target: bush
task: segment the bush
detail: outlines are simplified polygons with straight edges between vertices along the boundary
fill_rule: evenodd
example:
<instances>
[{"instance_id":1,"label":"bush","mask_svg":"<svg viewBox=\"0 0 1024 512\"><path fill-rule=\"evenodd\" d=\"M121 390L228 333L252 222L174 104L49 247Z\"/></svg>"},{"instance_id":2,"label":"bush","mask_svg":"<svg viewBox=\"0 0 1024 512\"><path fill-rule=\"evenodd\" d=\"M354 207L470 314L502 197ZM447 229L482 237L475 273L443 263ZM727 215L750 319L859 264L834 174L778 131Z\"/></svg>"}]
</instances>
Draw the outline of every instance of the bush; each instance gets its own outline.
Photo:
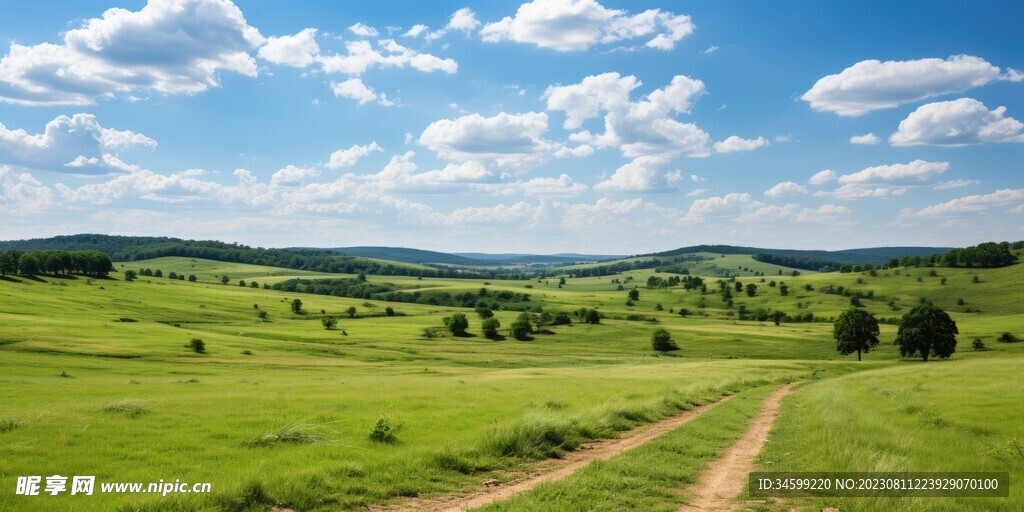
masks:
<instances>
[{"instance_id":1,"label":"bush","mask_svg":"<svg viewBox=\"0 0 1024 512\"><path fill-rule=\"evenodd\" d=\"M678 345L672 340L671 335L666 329L657 329L652 335L651 339L653 350L665 352L670 351L679 350Z\"/></svg>"},{"instance_id":2,"label":"bush","mask_svg":"<svg viewBox=\"0 0 1024 512\"><path fill-rule=\"evenodd\" d=\"M109 404L101 408L103 412L122 414L133 419L147 413L148 411L144 406L139 403L127 400L125 400L118 402Z\"/></svg>"},{"instance_id":3,"label":"bush","mask_svg":"<svg viewBox=\"0 0 1024 512\"><path fill-rule=\"evenodd\" d=\"M198 338L192 338L189 343L189 344L185 346L194 352L201 354L206 353L205 345L204 341Z\"/></svg>"},{"instance_id":4,"label":"bush","mask_svg":"<svg viewBox=\"0 0 1024 512\"><path fill-rule=\"evenodd\" d=\"M375 442L391 444L397 441L396 434L400 431L400 426L387 418L381 417L376 423L369 433L369 439Z\"/></svg>"},{"instance_id":5,"label":"bush","mask_svg":"<svg viewBox=\"0 0 1024 512\"><path fill-rule=\"evenodd\" d=\"M464 314L460 313L456 313L449 317L445 317L443 321L445 325L452 334L456 336L464 336L467 334L467 330L469 326L468 320Z\"/></svg>"},{"instance_id":6,"label":"bush","mask_svg":"<svg viewBox=\"0 0 1024 512\"><path fill-rule=\"evenodd\" d=\"M291 303L291 309L293 313L297 314L301 314L303 311L303 304L300 299L296 298Z\"/></svg>"},{"instance_id":7,"label":"bush","mask_svg":"<svg viewBox=\"0 0 1024 512\"><path fill-rule=\"evenodd\" d=\"M266 321L268 317L268 315L267 311L263 310L258 310L257 315L261 320Z\"/></svg>"},{"instance_id":8,"label":"bush","mask_svg":"<svg viewBox=\"0 0 1024 512\"><path fill-rule=\"evenodd\" d=\"M510 335L514 338L520 341L528 341L532 339L530 335L532 327L528 313L522 313L510 326Z\"/></svg>"},{"instance_id":9,"label":"bush","mask_svg":"<svg viewBox=\"0 0 1024 512\"><path fill-rule=\"evenodd\" d=\"M389 306L385 308L385 315L389 317L395 316L395 310L391 307Z\"/></svg>"},{"instance_id":10,"label":"bush","mask_svg":"<svg viewBox=\"0 0 1024 512\"><path fill-rule=\"evenodd\" d=\"M334 317L326 316L321 319L323 327L327 330L331 330L335 328L337 324L337 320Z\"/></svg>"},{"instance_id":11,"label":"bush","mask_svg":"<svg viewBox=\"0 0 1024 512\"><path fill-rule=\"evenodd\" d=\"M484 336L488 338L493 340L498 338L498 330L500 327L500 323L497 319L492 317L484 320L482 324L482 329Z\"/></svg>"},{"instance_id":12,"label":"bush","mask_svg":"<svg viewBox=\"0 0 1024 512\"><path fill-rule=\"evenodd\" d=\"M562 312L555 313L550 323L550 325L556 326L561 325L570 325L572 322L571 316L568 313Z\"/></svg>"},{"instance_id":13,"label":"bush","mask_svg":"<svg viewBox=\"0 0 1024 512\"><path fill-rule=\"evenodd\" d=\"M974 338L972 345L973 350L978 351L982 351L986 349L985 345L981 339L979 338Z\"/></svg>"},{"instance_id":14,"label":"bush","mask_svg":"<svg viewBox=\"0 0 1024 512\"><path fill-rule=\"evenodd\" d=\"M1016 343L1021 342L1021 339L1013 334L1008 332L1004 332L996 339L1000 343Z\"/></svg>"}]
</instances>

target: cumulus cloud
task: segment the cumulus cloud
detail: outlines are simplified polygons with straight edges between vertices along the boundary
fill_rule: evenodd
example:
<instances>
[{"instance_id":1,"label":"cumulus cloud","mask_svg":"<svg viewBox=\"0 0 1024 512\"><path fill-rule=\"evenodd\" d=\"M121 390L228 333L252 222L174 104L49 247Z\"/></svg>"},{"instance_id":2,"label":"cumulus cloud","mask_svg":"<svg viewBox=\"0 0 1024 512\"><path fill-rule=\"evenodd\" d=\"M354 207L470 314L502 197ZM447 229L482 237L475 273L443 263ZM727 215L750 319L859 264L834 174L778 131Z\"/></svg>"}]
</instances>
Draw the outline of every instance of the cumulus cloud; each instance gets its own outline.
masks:
<instances>
[{"instance_id":1,"label":"cumulus cloud","mask_svg":"<svg viewBox=\"0 0 1024 512\"><path fill-rule=\"evenodd\" d=\"M575 196L583 193L589 188L585 185L578 183L566 174L562 174L558 177L540 177L526 180L502 183L475 185L470 188L497 195L523 195L529 197L560 196Z\"/></svg>"},{"instance_id":2,"label":"cumulus cloud","mask_svg":"<svg viewBox=\"0 0 1024 512\"><path fill-rule=\"evenodd\" d=\"M530 44L562 52L587 50L594 45L645 38L645 46L662 50L671 50L679 40L691 34L695 28L690 17L654 9L631 15L625 11L606 8L595 0L535 0L521 5L515 15L484 26L479 33L485 42L511 41Z\"/></svg>"},{"instance_id":3,"label":"cumulus cloud","mask_svg":"<svg viewBox=\"0 0 1024 512\"><path fill-rule=\"evenodd\" d=\"M1000 106L990 112L982 102L969 98L962 98L951 101L929 103L918 108L899 124L898 130L889 137L890 143L895 146L930 145L949 146L960 146L974 144L1012 142L1024 142L1024 124L1013 118L1004 116L1007 108Z\"/></svg>"},{"instance_id":4,"label":"cumulus cloud","mask_svg":"<svg viewBox=\"0 0 1024 512\"><path fill-rule=\"evenodd\" d=\"M308 66L313 63L320 50L316 40L317 28L307 28L294 35L275 37L269 37L265 45L260 48L258 53L259 57L271 63L301 68Z\"/></svg>"},{"instance_id":5,"label":"cumulus cloud","mask_svg":"<svg viewBox=\"0 0 1024 512\"><path fill-rule=\"evenodd\" d=\"M881 139L873 133L869 133L862 135L857 135L850 137L849 141L851 144L862 145L875 145L879 143Z\"/></svg>"},{"instance_id":6,"label":"cumulus cloud","mask_svg":"<svg viewBox=\"0 0 1024 512\"><path fill-rule=\"evenodd\" d=\"M289 165L273 173L271 180L271 186L290 185L295 185L300 184L308 179L319 176L320 172L311 168L303 168L293 165Z\"/></svg>"},{"instance_id":7,"label":"cumulus cloud","mask_svg":"<svg viewBox=\"0 0 1024 512\"><path fill-rule=\"evenodd\" d=\"M378 35L378 31L374 28L369 26L362 23L356 23L348 27L349 31L358 36L366 38L375 37Z\"/></svg>"},{"instance_id":8,"label":"cumulus cloud","mask_svg":"<svg viewBox=\"0 0 1024 512\"><path fill-rule=\"evenodd\" d=\"M943 190L963 187L982 183L978 180L958 179L956 180L952 180L940 182L937 183L932 187L937 190Z\"/></svg>"},{"instance_id":9,"label":"cumulus cloud","mask_svg":"<svg viewBox=\"0 0 1024 512\"><path fill-rule=\"evenodd\" d=\"M805 194L808 192L806 187L790 181L781 182L772 187L768 190L764 192L764 195L769 197L776 198L791 195Z\"/></svg>"},{"instance_id":10,"label":"cumulus cloud","mask_svg":"<svg viewBox=\"0 0 1024 512\"><path fill-rule=\"evenodd\" d=\"M825 76L817 81L812 88L801 96L814 110L835 113L842 116L858 116L874 110L893 108L899 105L941 95L963 92L999 80L1019 81L1024 78L1020 73L1010 69L1005 73L982 58L965 55L956 55L946 59L932 58L903 61L889 61L867 60L859 62L837 74Z\"/></svg>"},{"instance_id":11,"label":"cumulus cloud","mask_svg":"<svg viewBox=\"0 0 1024 512\"><path fill-rule=\"evenodd\" d=\"M377 41L375 44L365 40L346 42L346 54L320 55L317 60L325 73L340 73L352 76L358 76L373 68L401 68L410 67L423 72L439 71L450 74L455 73L458 68L457 62L449 58L441 58L431 54L418 52L399 44L391 39Z\"/></svg>"},{"instance_id":12,"label":"cumulus cloud","mask_svg":"<svg viewBox=\"0 0 1024 512\"><path fill-rule=\"evenodd\" d=\"M469 33L476 29L481 24L476 18L475 12L469 8L460 8L451 15L447 24L442 28L432 31L427 25L421 24L414 25L402 35L402 37L415 38L421 37L429 41L437 40L445 36L450 31L458 31Z\"/></svg>"},{"instance_id":13,"label":"cumulus cloud","mask_svg":"<svg viewBox=\"0 0 1024 512\"><path fill-rule=\"evenodd\" d=\"M63 173L84 174L103 174L129 171L135 168L123 162L116 156L117 152L137 148L156 148L157 142L141 133L103 128L92 114L76 114L70 117L60 116L48 122L42 134L30 134L22 129L10 130L0 123L0 164L5 164Z\"/></svg>"},{"instance_id":14,"label":"cumulus cloud","mask_svg":"<svg viewBox=\"0 0 1024 512\"><path fill-rule=\"evenodd\" d=\"M475 113L453 119L444 119L433 122L425 128L418 140L419 144L425 146L442 158L459 161L482 160L492 160L500 165L513 167L543 161L556 146L541 137L548 127L548 116L542 112L530 112L519 114L509 114L503 112L491 117L484 117Z\"/></svg>"},{"instance_id":15,"label":"cumulus cloud","mask_svg":"<svg viewBox=\"0 0 1024 512\"><path fill-rule=\"evenodd\" d=\"M751 151L770 144L768 140L760 136L755 139L744 139L734 135L714 144L714 149L716 153L727 153Z\"/></svg>"},{"instance_id":16,"label":"cumulus cloud","mask_svg":"<svg viewBox=\"0 0 1024 512\"><path fill-rule=\"evenodd\" d=\"M338 169L352 166L356 164L358 160L375 152L384 151L374 140L368 145L354 145L347 149L333 152L330 156L327 165L328 169Z\"/></svg>"},{"instance_id":17,"label":"cumulus cloud","mask_svg":"<svg viewBox=\"0 0 1024 512\"><path fill-rule=\"evenodd\" d=\"M743 213L736 218L736 222L745 223L788 221L802 223L816 223L831 224L841 221L851 213L850 209L845 207L831 204L825 204L815 208L808 208L795 204L788 204L783 206L769 205L757 207Z\"/></svg>"},{"instance_id":18,"label":"cumulus cloud","mask_svg":"<svg viewBox=\"0 0 1024 512\"><path fill-rule=\"evenodd\" d=\"M518 222L538 214L539 207L521 201L511 205L500 204L490 207L469 207L456 209L446 216L445 223L454 225L473 224L511 223Z\"/></svg>"},{"instance_id":19,"label":"cumulus cloud","mask_svg":"<svg viewBox=\"0 0 1024 512\"><path fill-rule=\"evenodd\" d=\"M966 196L927 207L917 211L913 214L920 217L932 217L968 213L979 213L995 206L1024 202L1024 189L1003 189L987 194Z\"/></svg>"},{"instance_id":20,"label":"cumulus cloud","mask_svg":"<svg viewBox=\"0 0 1024 512\"><path fill-rule=\"evenodd\" d=\"M335 96L349 98L357 101L359 105L363 105L367 103L375 101L382 106L393 106L394 102L387 98L386 94L382 93L378 94L373 88L366 85L358 78L353 78L339 83L331 82L331 88Z\"/></svg>"},{"instance_id":21,"label":"cumulus cloud","mask_svg":"<svg viewBox=\"0 0 1024 512\"><path fill-rule=\"evenodd\" d=\"M672 190L667 184L663 167L668 164L668 159L656 156L641 156L618 168L612 176L594 186L594 191L615 193L630 192L662 192Z\"/></svg>"},{"instance_id":22,"label":"cumulus cloud","mask_svg":"<svg viewBox=\"0 0 1024 512\"><path fill-rule=\"evenodd\" d=\"M901 196L906 193L907 189L906 187L888 185L877 185L858 183L848 183L841 186L830 194L836 198L844 200L852 200L872 198L879 198L883 199L896 196Z\"/></svg>"},{"instance_id":23,"label":"cumulus cloud","mask_svg":"<svg viewBox=\"0 0 1024 512\"><path fill-rule=\"evenodd\" d=\"M115 7L105 11L101 17L87 20L80 27L66 32L60 44L42 43L31 47L12 43L9 52L0 61L0 101L26 105L85 105L94 103L97 98L151 91L166 94L194 94L219 85L218 72L227 71L256 77L257 67L250 53L265 42L259 31L247 23L240 9L228 0L151 0L138 12Z\"/></svg>"},{"instance_id":24,"label":"cumulus cloud","mask_svg":"<svg viewBox=\"0 0 1024 512\"><path fill-rule=\"evenodd\" d=\"M849 174L840 176L838 180L840 184L846 184L863 183L875 181L887 181L911 179L921 181L928 179L933 176L945 172L949 167L949 162L931 162L920 160L916 160L905 164L897 164L874 166Z\"/></svg>"},{"instance_id":25,"label":"cumulus cloud","mask_svg":"<svg viewBox=\"0 0 1024 512\"><path fill-rule=\"evenodd\" d=\"M837 174L833 170L827 169L819 172L815 174L809 179L809 183L813 185L820 185L836 180Z\"/></svg>"},{"instance_id":26,"label":"cumulus cloud","mask_svg":"<svg viewBox=\"0 0 1024 512\"><path fill-rule=\"evenodd\" d=\"M588 130L581 130L572 134L570 140L589 144L598 148L611 147L619 149L625 157L653 156L673 156L684 154L691 156L705 156L709 154L710 136L694 124L681 122L672 118L674 114L689 113L695 98L704 93L704 82L679 75L674 77L670 84L649 94L640 101L631 101L629 95L642 84L633 76L622 77L617 72L585 77L579 84L549 86L543 96L547 103L547 110L565 111L567 116L563 125L568 129L579 129L587 120L600 116L603 112L605 130L604 134L593 134Z\"/></svg>"},{"instance_id":27,"label":"cumulus cloud","mask_svg":"<svg viewBox=\"0 0 1024 512\"><path fill-rule=\"evenodd\" d=\"M751 198L750 194L744 193L730 193L723 196L717 196L695 200L690 206L684 219L680 220L686 223L700 222L709 217L719 215L725 213L734 212L751 203Z\"/></svg>"},{"instance_id":28,"label":"cumulus cloud","mask_svg":"<svg viewBox=\"0 0 1024 512\"><path fill-rule=\"evenodd\" d=\"M43 209L51 205L54 197L53 191L28 173L18 173L6 166L0 166L0 212L15 213L28 213Z\"/></svg>"}]
</instances>

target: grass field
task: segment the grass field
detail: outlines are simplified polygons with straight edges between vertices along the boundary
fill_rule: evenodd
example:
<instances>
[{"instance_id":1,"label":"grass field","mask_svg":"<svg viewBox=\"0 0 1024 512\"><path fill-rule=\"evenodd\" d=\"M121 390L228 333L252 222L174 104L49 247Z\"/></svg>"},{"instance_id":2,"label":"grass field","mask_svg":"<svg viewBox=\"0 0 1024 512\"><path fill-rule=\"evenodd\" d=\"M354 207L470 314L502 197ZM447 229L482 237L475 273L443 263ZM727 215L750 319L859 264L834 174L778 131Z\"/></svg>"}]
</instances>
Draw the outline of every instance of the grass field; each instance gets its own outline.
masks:
<instances>
[{"instance_id":1,"label":"grass field","mask_svg":"<svg viewBox=\"0 0 1024 512\"><path fill-rule=\"evenodd\" d=\"M1024 306L1019 297L1024 265L995 269L905 269L867 274L811 274L737 278L759 286L755 297L734 292L734 307L726 308L711 277L707 292L645 288L651 270L594 278L517 281L368 277L406 287L462 293L482 288L531 293L531 302L552 313L594 306L604 314L601 324L558 326L528 342L486 340L478 317L469 309L304 294L237 286L238 279L269 284L293 277L339 276L185 258L162 258L115 265L119 269L151 268L197 275L198 283L145 276L134 282L80 277L10 277L0 282L0 426L0 482L11 488L19 475L96 475L98 481L144 482L177 479L212 483L213 493L160 497L132 495L18 497L0 492L0 509L77 510L266 510L277 503L298 510L358 509L402 497L466 491L489 479L510 480L538 460L592 439L674 414L691 403L735 392L741 396L671 435L495 509L582 509L665 508L678 502L673 490L690 481L708 459L740 434L766 384L808 380L806 390L788 400L764 460L779 468L914 469L995 467L988 451L1006 449L1020 430L1020 382L1013 373L1024 360L1024 344L997 344L994 339L1005 330L1024 335ZM782 323L737 320L739 305L831 318L849 307L849 297L821 292L829 285L874 292L863 307L881 317L899 317L923 298L949 310L960 327L960 345L952 360L924 364L900 359L891 343L896 327L882 325L882 345L862 362L835 352L830 322ZM442 327L442 318L460 310L470 316L470 337L424 336L424 329ZM657 328L668 329L682 349L664 356L651 351L650 334ZM382 419L398 429L394 443L371 442L369 432ZM952 500L912 504L906 510L950 509L969 503ZM620 501L609 500L605 482L634 474L619 489ZM293 298L301 298L307 314L295 315L288 307ZM519 313L496 310L496 317L507 327ZM323 316L338 316L338 327L326 331L320 321ZM205 341L205 354L184 347L195 337ZM637 285L641 299L628 307L626 292ZM989 350L970 351L972 338L981 337ZM840 505L841 510L872 510L851 500ZM939 448L952 446L958 455L941 460ZM843 443L844 450L829 451L829 443ZM398 316L384 316L384 307L392 306Z\"/></svg>"}]
</instances>

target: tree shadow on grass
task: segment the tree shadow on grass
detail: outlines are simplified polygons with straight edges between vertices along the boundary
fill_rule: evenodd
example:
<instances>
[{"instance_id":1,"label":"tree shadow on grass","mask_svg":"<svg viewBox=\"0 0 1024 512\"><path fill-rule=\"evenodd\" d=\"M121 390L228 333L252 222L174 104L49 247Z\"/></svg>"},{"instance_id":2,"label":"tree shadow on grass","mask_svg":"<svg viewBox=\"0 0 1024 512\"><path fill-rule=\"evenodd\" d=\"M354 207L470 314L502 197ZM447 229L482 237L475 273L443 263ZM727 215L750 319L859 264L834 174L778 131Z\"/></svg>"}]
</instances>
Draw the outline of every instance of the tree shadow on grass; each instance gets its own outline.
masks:
<instances>
[{"instance_id":1,"label":"tree shadow on grass","mask_svg":"<svg viewBox=\"0 0 1024 512\"><path fill-rule=\"evenodd\" d=\"M0 276L0 281L5 281L17 283L21 283L22 281L11 276L5 276L7 275L3 276Z\"/></svg>"}]
</instances>

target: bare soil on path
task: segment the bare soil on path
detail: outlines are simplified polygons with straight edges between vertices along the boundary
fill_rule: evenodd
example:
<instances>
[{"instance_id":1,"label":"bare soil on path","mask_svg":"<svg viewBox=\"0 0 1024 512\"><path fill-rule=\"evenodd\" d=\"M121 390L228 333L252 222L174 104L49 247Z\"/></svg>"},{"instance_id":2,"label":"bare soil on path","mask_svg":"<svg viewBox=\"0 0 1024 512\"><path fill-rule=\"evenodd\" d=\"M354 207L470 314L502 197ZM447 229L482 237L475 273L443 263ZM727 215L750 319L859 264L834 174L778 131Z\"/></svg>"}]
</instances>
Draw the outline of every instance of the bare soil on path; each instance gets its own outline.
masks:
<instances>
[{"instance_id":1,"label":"bare soil on path","mask_svg":"<svg viewBox=\"0 0 1024 512\"><path fill-rule=\"evenodd\" d=\"M781 401L790 391L790 386L784 386L771 394L765 401L760 412L741 439L731 446L702 473L697 483L685 491L696 496L691 503L680 508L680 512L729 512L741 506L735 500L747 485L748 475L755 467L754 461L766 442L771 428L778 415Z\"/></svg>"},{"instance_id":2,"label":"bare soil on path","mask_svg":"<svg viewBox=\"0 0 1024 512\"><path fill-rule=\"evenodd\" d=\"M381 511L412 510L438 512L457 512L474 509L509 498L520 493L528 491L543 483L558 481L569 476L594 461L606 460L651 441L679 427L731 398L726 396L716 402L694 408L667 419L639 427L625 432L617 439L603 440L584 444L576 450L566 453L563 459L548 459L538 464L536 472L520 479L489 485L479 491L466 495L452 495L433 498L414 498L403 503L384 507L374 507L370 510Z\"/></svg>"}]
</instances>

